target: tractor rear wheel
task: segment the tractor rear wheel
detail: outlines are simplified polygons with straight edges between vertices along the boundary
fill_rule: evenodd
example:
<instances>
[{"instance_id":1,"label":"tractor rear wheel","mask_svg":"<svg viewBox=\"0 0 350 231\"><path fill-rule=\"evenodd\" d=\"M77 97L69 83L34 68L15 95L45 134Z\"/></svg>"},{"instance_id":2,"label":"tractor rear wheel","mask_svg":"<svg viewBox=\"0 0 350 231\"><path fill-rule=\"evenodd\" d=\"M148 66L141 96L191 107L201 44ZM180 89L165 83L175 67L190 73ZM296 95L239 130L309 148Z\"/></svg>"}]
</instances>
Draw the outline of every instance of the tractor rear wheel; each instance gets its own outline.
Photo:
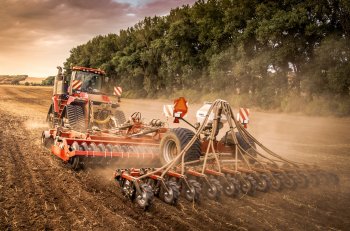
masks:
<instances>
[{"instance_id":1,"label":"tractor rear wheel","mask_svg":"<svg viewBox=\"0 0 350 231\"><path fill-rule=\"evenodd\" d=\"M246 152L251 156L255 158L257 157L256 146L256 145L253 140L248 137L247 137L249 142L246 142L245 140L239 132L236 132L235 135L237 139L239 146ZM234 142L230 133L225 137L225 135L221 140L221 142L225 143L227 145L234 147ZM252 164L256 161L252 158L249 158L249 162Z\"/></svg>"},{"instance_id":2,"label":"tractor rear wheel","mask_svg":"<svg viewBox=\"0 0 350 231\"><path fill-rule=\"evenodd\" d=\"M82 106L78 105L67 105L65 111L66 111L65 118L63 118L62 122L64 127L65 126L67 122L71 128L77 131L84 131L86 130L86 126L85 119L84 110Z\"/></svg>"},{"instance_id":3,"label":"tractor rear wheel","mask_svg":"<svg viewBox=\"0 0 350 231\"><path fill-rule=\"evenodd\" d=\"M115 113L115 118L117 125L122 124L126 122L126 118L124 112L119 110L116 110Z\"/></svg>"},{"instance_id":4,"label":"tractor rear wheel","mask_svg":"<svg viewBox=\"0 0 350 231\"><path fill-rule=\"evenodd\" d=\"M184 128L176 128L170 130L162 139L160 145L160 160L163 165L168 163L175 159L181 151L182 151L195 135L194 131ZM200 159L201 151L201 144L197 137L194 142L185 155L184 161L186 162ZM179 162L182 160L180 158Z\"/></svg>"},{"instance_id":5,"label":"tractor rear wheel","mask_svg":"<svg viewBox=\"0 0 350 231\"><path fill-rule=\"evenodd\" d=\"M54 110L54 106L55 105L51 104L47 115L46 121L48 124L49 128L54 128L57 123L58 118L57 114Z\"/></svg>"}]
</instances>

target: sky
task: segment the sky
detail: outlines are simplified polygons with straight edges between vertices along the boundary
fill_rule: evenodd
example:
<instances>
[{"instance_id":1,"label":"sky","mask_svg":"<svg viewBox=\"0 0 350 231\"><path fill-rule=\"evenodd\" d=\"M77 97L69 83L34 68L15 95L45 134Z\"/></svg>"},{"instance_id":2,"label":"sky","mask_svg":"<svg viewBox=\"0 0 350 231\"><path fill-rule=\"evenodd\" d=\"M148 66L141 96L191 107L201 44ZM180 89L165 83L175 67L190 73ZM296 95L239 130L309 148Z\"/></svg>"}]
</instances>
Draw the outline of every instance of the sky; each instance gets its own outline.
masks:
<instances>
[{"instance_id":1,"label":"sky","mask_svg":"<svg viewBox=\"0 0 350 231\"><path fill-rule=\"evenodd\" d=\"M167 15L171 9L186 4L193 4L196 0L0 0L0 75L13 75L26 74L32 77L45 77L57 74L56 67L63 64L72 48L84 43L91 39L97 35L105 35L111 33L118 33L120 29L125 29L135 24L147 16L152 16L156 15L160 16Z\"/></svg>"}]
</instances>

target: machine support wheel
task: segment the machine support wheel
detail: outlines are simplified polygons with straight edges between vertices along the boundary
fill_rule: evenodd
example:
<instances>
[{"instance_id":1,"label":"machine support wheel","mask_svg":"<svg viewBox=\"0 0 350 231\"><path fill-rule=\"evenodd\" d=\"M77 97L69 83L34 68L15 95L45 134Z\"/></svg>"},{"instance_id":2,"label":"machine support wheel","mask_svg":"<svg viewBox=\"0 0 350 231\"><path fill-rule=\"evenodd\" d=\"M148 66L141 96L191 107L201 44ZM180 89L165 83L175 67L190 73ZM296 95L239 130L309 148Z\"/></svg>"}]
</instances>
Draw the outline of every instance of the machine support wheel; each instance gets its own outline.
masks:
<instances>
[{"instance_id":1,"label":"machine support wheel","mask_svg":"<svg viewBox=\"0 0 350 231\"><path fill-rule=\"evenodd\" d=\"M163 166L164 165L172 161L181 151L188 143L194 136L195 134L194 132L188 129L184 128L176 128L170 130L162 139L160 143L160 160ZM201 145L200 140L196 139L192 146L189 149L185 155L185 162L189 161L198 160L201 154Z\"/></svg>"}]
</instances>

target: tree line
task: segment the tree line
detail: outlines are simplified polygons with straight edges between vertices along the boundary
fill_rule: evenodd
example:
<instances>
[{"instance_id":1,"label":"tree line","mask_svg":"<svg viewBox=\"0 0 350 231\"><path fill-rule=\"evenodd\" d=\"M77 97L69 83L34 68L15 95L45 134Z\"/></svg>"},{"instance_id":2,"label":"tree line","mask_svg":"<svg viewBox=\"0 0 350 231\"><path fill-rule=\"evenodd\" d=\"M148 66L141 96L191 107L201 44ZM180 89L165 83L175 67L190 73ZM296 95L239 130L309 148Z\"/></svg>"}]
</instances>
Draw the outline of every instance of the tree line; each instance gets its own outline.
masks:
<instances>
[{"instance_id":1,"label":"tree line","mask_svg":"<svg viewBox=\"0 0 350 231\"><path fill-rule=\"evenodd\" d=\"M293 111L301 109L301 101L316 106L321 102L336 109L338 115L350 115L350 2L345 0L289 0L277 1L255 0L250 1L240 0L199 0L191 6L186 5L171 10L169 15L161 17L147 17L132 27L122 30L118 33L95 37L85 44L73 48L64 65L67 71L72 64L103 69L117 83L121 86L128 97L156 97L190 91L200 95L224 96L241 99L240 103L269 109L282 108ZM332 104L338 102L337 106Z\"/></svg>"}]
</instances>

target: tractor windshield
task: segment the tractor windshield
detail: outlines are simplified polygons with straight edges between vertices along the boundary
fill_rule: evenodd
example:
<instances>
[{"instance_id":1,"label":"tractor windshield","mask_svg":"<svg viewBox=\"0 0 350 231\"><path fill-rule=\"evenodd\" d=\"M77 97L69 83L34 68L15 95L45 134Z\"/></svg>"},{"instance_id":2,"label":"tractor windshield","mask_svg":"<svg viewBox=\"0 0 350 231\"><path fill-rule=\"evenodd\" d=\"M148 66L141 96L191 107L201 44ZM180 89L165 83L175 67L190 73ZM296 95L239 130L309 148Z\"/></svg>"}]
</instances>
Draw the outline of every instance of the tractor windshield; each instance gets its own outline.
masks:
<instances>
[{"instance_id":1,"label":"tractor windshield","mask_svg":"<svg viewBox=\"0 0 350 231\"><path fill-rule=\"evenodd\" d=\"M77 71L76 70L75 76L75 80L77 80L81 81L81 91L84 92L89 92L96 93L101 92L102 82L102 76L98 74L89 72Z\"/></svg>"}]
</instances>

